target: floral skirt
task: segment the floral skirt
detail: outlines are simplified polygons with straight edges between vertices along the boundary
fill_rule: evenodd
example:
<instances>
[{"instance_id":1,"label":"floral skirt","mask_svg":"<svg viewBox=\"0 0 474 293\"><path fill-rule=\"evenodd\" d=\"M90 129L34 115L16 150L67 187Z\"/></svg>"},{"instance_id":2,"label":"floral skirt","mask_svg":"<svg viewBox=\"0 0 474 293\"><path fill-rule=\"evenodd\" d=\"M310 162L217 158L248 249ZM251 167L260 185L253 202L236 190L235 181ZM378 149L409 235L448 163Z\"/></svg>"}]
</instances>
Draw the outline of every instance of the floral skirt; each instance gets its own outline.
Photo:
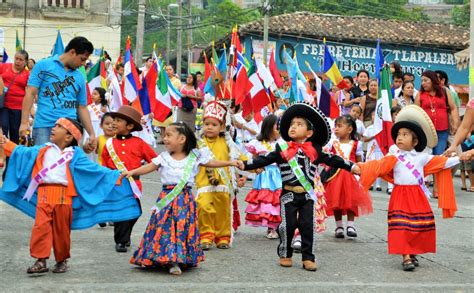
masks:
<instances>
[{"instance_id":1,"label":"floral skirt","mask_svg":"<svg viewBox=\"0 0 474 293\"><path fill-rule=\"evenodd\" d=\"M143 266L162 266L173 263L191 267L196 266L199 262L204 261L204 255L201 247L199 233L197 225L197 210L193 195L190 188L186 188L178 194L170 204L158 212L153 211L145 232L138 248L134 253L130 261L131 264ZM157 202L164 197L172 190L174 186L164 186L162 191L159 196Z\"/></svg>"},{"instance_id":2,"label":"floral skirt","mask_svg":"<svg viewBox=\"0 0 474 293\"><path fill-rule=\"evenodd\" d=\"M280 212L280 198L282 187L281 175L277 166L272 165L265 167L265 171L256 176L253 186L253 188L248 194L245 199L248 205L245 211L246 213L245 219L247 225L258 227L267 227L275 229L277 228L281 221Z\"/></svg>"}]
</instances>

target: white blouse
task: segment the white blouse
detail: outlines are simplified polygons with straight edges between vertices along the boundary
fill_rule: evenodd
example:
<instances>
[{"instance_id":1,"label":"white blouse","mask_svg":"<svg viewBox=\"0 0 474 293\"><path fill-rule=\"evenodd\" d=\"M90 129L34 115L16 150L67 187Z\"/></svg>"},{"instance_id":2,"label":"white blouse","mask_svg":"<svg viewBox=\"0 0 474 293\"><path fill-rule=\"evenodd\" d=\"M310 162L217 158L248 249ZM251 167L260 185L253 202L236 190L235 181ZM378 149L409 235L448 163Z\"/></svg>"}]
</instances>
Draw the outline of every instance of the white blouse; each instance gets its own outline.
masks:
<instances>
[{"instance_id":1,"label":"white blouse","mask_svg":"<svg viewBox=\"0 0 474 293\"><path fill-rule=\"evenodd\" d=\"M159 166L158 172L160 176L160 179L163 185L173 185L177 184L183 176L184 171L189 155L184 158L180 160L175 159L167 152L162 152L156 157L151 161L157 166ZM198 156L194 164L190 175L187 182L188 185L193 185L197 174L199 170L199 165L206 164L211 160L212 156L208 148L199 149L194 149L193 152Z\"/></svg>"},{"instance_id":2,"label":"white blouse","mask_svg":"<svg viewBox=\"0 0 474 293\"><path fill-rule=\"evenodd\" d=\"M327 152L330 152L335 141L339 142L340 148L342 151L344 155L344 159L349 159L355 142L354 139L347 143L341 143L336 139L334 139L329 142L326 146L329 151ZM357 144L356 155L357 156L363 156L363 144L364 143L360 142Z\"/></svg>"},{"instance_id":3,"label":"white blouse","mask_svg":"<svg viewBox=\"0 0 474 293\"><path fill-rule=\"evenodd\" d=\"M434 156L430 154L422 153L414 151L416 150L408 151L399 150L395 145L390 148L390 153L394 154L398 151L402 154L413 164L420 174L424 177L424 172L423 168ZM419 184L415 176L410 172L409 172L408 168L399 161L398 161L395 166L393 170L394 178L394 183L397 185L417 185ZM453 157L448 159L443 169L447 169L459 164L459 157Z\"/></svg>"}]
</instances>

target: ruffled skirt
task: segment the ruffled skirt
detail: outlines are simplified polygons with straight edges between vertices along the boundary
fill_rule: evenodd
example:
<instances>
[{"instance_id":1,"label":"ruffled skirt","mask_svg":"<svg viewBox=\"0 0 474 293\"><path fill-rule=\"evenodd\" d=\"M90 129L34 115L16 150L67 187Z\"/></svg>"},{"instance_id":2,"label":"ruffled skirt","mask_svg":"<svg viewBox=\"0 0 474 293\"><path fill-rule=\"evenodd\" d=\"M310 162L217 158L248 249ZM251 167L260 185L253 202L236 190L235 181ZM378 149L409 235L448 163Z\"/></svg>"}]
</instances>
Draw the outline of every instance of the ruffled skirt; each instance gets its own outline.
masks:
<instances>
[{"instance_id":1,"label":"ruffled skirt","mask_svg":"<svg viewBox=\"0 0 474 293\"><path fill-rule=\"evenodd\" d=\"M352 174L345 170L341 169L337 175L330 181L326 183L324 187L326 192L326 201L327 205L326 210L328 216L332 216L334 214L334 210L342 210L344 216L349 211L353 211L356 216L368 214L373 212L372 201L369 193L363 190L363 188Z\"/></svg>"},{"instance_id":2,"label":"ruffled skirt","mask_svg":"<svg viewBox=\"0 0 474 293\"><path fill-rule=\"evenodd\" d=\"M247 195L245 199L248 205L245 211L246 213L245 219L247 225L258 227L267 227L276 229L281 221L280 212L280 198L282 187L282 182L280 172L277 166L272 165L265 167L265 171L257 175L254 182L252 190Z\"/></svg>"},{"instance_id":3,"label":"ruffled skirt","mask_svg":"<svg viewBox=\"0 0 474 293\"><path fill-rule=\"evenodd\" d=\"M130 261L131 264L143 266L163 266L172 263L176 263L185 266L195 267L199 262L204 261L204 255L201 247L198 227L196 203L190 188L185 188L169 205L157 213L153 211L145 232L138 248L133 255ZM173 186L166 186L160 194L157 201L166 196L173 188Z\"/></svg>"},{"instance_id":4,"label":"ruffled skirt","mask_svg":"<svg viewBox=\"0 0 474 293\"><path fill-rule=\"evenodd\" d=\"M388 250L389 254L411 254L436 253L436 233L434 216L428 200L421 188L417 185L395 185L390 199L388 211Z\"/></svg>"}]
</instances>

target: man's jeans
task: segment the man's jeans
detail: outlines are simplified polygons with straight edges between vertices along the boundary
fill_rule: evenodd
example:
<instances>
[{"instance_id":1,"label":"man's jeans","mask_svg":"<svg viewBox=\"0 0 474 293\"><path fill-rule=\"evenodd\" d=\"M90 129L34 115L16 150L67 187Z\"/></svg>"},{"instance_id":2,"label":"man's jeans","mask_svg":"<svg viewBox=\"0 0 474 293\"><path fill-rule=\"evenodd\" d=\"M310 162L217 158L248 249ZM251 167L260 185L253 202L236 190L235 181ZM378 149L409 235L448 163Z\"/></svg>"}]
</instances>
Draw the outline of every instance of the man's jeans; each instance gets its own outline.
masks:
<instances>
[{"instance_id":1,"label":"man's jeans","mask_svg":"<svg viewBox=\"0 0 474 293\"><path fill-rule=\"evenodd\" d=\"M42 145L48 142L49 142L50 139L49 138L51 133L52 127L46 127L42 128L33 128L32 136L34 144L37 145Z\"/></svg>"}]
</instances>

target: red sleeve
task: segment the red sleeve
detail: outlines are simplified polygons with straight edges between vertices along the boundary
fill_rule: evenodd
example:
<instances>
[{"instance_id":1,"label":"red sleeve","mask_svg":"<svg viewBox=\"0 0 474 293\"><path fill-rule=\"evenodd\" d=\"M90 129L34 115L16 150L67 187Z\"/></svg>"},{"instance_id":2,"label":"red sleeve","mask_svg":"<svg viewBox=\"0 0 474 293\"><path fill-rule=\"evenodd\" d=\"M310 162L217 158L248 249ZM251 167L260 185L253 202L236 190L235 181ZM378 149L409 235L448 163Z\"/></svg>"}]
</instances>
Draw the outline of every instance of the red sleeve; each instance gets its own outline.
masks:
<instances>
[{"instance_id":1,"label":"red sleeve","mask_svg":"<svg viewBox=\"0 0 474 293\"><path fill-rule=\"evenodd\" d=\"M104 145L104 148L102 152L101 159L102 157L102 165L111 169L116 169L115 165L111 159L110 155L109 154L108 150Z\"/></svg>"},{"instance_id":2,"label":"red sleeve","mask_svg":"<svg viewBox=\"0 0 474 293\"><path fill-rule=\"evenodd\" d=\"M3 73L5 64L0 64L0 75L4 74Z\"/></svg>"},{"instance_id":3,"label":"red sleeve","mask_svg":"<svg viewBox=\"0 0 474 293\"><path fill-rule=\"evenodd\" d=\"M153 158L157 157L157 155L153 148L148 144L142 140L142 149L143 159L150 163Z\"/></svg>"}]
</instances>

